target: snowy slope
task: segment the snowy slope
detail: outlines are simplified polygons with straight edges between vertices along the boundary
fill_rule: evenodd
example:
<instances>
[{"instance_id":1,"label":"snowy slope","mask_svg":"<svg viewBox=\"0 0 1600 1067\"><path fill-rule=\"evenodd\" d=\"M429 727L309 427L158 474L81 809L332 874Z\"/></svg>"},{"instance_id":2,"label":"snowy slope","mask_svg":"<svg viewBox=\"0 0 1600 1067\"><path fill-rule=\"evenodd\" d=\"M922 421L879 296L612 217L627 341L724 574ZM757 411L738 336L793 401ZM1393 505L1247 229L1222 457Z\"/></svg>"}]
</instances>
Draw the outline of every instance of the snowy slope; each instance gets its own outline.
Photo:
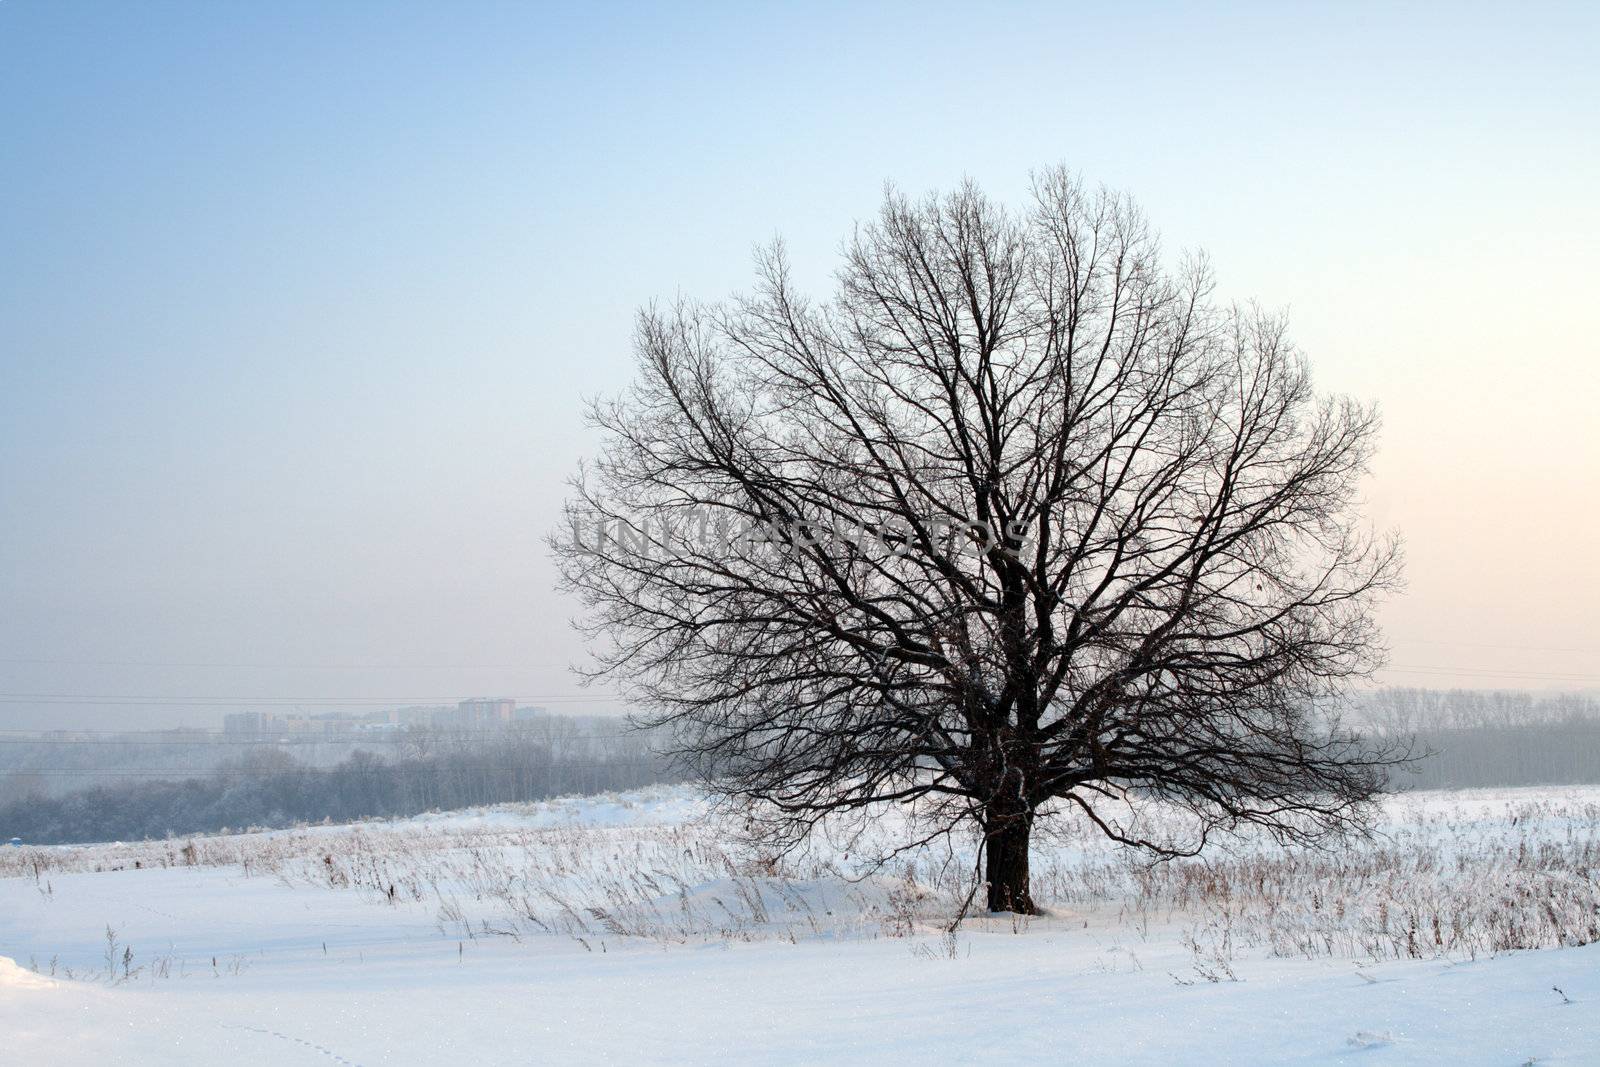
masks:
<instances>
[{"instance_id":1,"label":"snowy slope","mask_svg":"<svg viewBox=\"0 0 1600 1067\"><path fill-rule=\"evenodd\" d=\"M1051 917L1022 924L999 916L971 920L952 941L938 932L951 890L929 871L864 877L828 855L778 875L737 869L701 799L681 789L639 795L246 836L136 845L9 851L0 873L0 1024L0 1063L145 1063L318 1064L602 1062L981 1062L1062 1059L1101 1063L1600 1064L1600 945L1503 952L1442 951L1425 936L1417 959L1363 951L1360 932L1328 951L1286 951L1237 886L1229 889L1228 950L1219 950L1214 901L1173 908L1175 875L1147 900L1124 899L1119 854L1089 840L1065 842L1041 864L1043 881L1061 888ZM1512 792L1419 796L1395 802L1385 821L1395 847L1449 894L1521 877L1552 886L1594 851L1597 791ZM1380 885L1393 866L1365 858L1315 882L1315 912L1350 885L1348 921L1360 900L1403 890ZM1250 877L1300 877L1304 866L1250 867Z\"/></svg>"}]
</instances>

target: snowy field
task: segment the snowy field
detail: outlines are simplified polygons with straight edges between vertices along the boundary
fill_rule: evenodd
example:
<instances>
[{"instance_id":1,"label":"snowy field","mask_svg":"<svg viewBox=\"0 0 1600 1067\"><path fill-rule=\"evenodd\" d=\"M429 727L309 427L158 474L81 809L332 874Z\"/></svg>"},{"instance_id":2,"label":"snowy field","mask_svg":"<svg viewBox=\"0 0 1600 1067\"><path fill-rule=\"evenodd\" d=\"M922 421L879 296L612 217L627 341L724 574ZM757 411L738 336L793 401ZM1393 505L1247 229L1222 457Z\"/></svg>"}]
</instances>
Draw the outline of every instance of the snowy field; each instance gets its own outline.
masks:
<instances>
[{"instance_id":1,"label":"snowy field","mask_svg":"<svg viewBox=\"0 0 1600 1067\"><path fill-rule=\"evenodd\" d=\"M744 844L690 790L666 790L356 825L118 845L0 848L0 1063L455 1064L637 1062L923 1062L1600 1064L1600 788L1415 794L1388 803L1378 839L1318 853L1239 841L1200 860L1153 865L1082 832L1040 844L1034 888L1051 913L1040 918L970 917L953 937L943 930L970 890L970 849L941 842L873 872L858 862L901 828L889 825L777 861Z\"/></svg>"}]
</instances>

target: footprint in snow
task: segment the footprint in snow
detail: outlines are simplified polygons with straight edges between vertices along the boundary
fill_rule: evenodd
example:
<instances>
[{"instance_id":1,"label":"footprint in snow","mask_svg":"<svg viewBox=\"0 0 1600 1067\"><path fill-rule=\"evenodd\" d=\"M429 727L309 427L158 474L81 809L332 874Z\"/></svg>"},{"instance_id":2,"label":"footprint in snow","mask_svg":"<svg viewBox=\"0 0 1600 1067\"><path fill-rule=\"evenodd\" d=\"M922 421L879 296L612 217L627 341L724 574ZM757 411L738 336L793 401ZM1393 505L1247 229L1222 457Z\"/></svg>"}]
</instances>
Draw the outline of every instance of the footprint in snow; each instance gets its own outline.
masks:
<instances>
[{"instance_id":1,"label":"footprint in snow","mask_svg":"<svg viewBox=\"0 0 1600 1067\"><path fill-rule=\"evenodd\" d=\"M320 1053L347 1067L361 1067L357 1064L341 1056L327 1048L304 1039L266 1028L245 1025L221 1024L224 1029L239 1029L272 1036L281 1040L297 1044Z\"/></svg>"}]
</instances>

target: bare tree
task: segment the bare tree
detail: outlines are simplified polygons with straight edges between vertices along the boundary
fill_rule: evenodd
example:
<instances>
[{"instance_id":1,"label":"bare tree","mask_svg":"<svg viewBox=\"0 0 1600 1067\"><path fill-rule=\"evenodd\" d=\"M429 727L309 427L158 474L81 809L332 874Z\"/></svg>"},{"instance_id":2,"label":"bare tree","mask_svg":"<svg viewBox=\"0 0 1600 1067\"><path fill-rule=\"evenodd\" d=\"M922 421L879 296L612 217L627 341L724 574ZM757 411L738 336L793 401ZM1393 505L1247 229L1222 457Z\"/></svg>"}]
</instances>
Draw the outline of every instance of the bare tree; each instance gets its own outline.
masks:
<instances>
[{"instance_id":1,"label":"bare tree","mask_svg":"<svg viewBox=\"0 0 1600 1067\"><path fill-rule=\"evenodd\" d=\"M1091 190L1058 168L1035 178L1030 206L1008 211L971 186L915 202L890 190L878 217L847 241L832 300L814 303L797 292L781 244L759 252L757 289L728 303L643 310L636 329L640 376L627 394L591 407L607 441L601 458L575 480L566 530L551 539L566 585L582 598L601 676L626 685L719 791L777 819L774 829L797 841L827 814L904 801L941 832L971 824L981 831L990 910L1034 911L1028 876L1030 837L1039 815L1079 813L1113 838L1171 855L1196 851L1212 831L1255 824L1288 839L1311 839L1358 824L1394 753L1365 746L1326 713L1348 680L1379 665L1372 600L1398 580L1398 545L1363 531L1356 495L1377 426L1372 408L1317 394L1281 320L1255 308L1218 305L1203 259L1167 271L1146 220L1124 195ZM1185 808L1195 831L1180 839L1143 830L1139 812L1153 799Z\"/></svg>"}]
</instances>

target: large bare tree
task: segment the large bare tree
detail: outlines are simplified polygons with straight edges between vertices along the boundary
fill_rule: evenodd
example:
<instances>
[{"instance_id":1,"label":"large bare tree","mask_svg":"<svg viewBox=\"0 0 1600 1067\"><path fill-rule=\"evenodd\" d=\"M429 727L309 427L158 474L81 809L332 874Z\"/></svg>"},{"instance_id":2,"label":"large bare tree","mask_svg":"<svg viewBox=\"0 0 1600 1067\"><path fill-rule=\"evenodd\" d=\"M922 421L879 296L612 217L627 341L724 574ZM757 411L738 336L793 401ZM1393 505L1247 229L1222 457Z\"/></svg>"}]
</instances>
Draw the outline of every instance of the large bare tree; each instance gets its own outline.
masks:
<instances>
[{"instance_id":1,"label":"large bare tree","mask_svg":"<svg viewBox=\"0 0 1600 1067\"><path fill-rule=\"evenodd\" d=\"M1086 817L1115 839L1172 854L1196 850L1211 831L1255 824L1289 839L1314 838L1358 823L1393 757L1340 730L1328 708L1351 678L1371 672L1382 653L1371 614L1374 598L1399 580L1396 543L1364 531L1357 497L1377 426L1372 408L1318 394L1279 317L1216 301L1203 260L1168 268L1142 215L1125 196L1085 186L1059 168L1036 177L1028 206L1010 211L971 186L915 201L890 191L877 218L847 240L832 298L814 302L797 291L781 245L760 252L755 291L720 304L645 309L637 322L638 379L628 393L592 406L604 453L575 480L566 529L552 540L566 584L581 597L599 658L594 675L625 685L723 795L749 802L798 839L828 813L908 802L943 830L970 824L981 832L990 910L1030 911L1029 840L1040 814ZM1141 829L1140 810L1155 801L1186 809L1195 832L1181 839Z\"/></svg>"}]
</instances>

